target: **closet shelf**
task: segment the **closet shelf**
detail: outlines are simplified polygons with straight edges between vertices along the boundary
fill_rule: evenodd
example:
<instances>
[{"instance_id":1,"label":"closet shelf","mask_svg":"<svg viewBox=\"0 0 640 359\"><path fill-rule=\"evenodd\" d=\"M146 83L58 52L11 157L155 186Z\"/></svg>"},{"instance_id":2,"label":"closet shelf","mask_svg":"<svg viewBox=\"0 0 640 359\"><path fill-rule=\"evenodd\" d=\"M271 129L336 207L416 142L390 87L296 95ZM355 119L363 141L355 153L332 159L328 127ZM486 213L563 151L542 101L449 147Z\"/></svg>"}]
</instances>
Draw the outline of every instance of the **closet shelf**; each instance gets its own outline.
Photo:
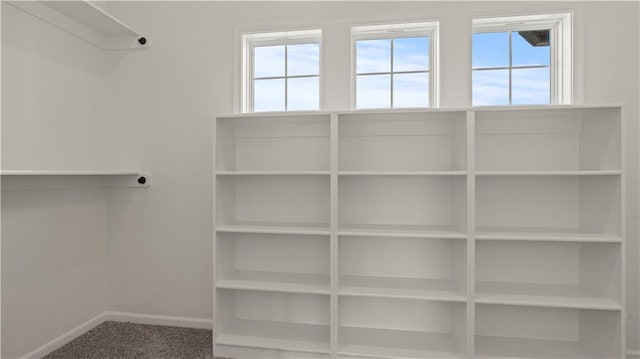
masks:
<instances>
[{"instance_id":1,"label":"closet shelf","mask_svg":"<svg viewBox=\"0 0 640 359\"><path fill-rule=\"evenodd\" d=\"M581 350L579 342L562 340L505 337L482 335L476 335L476 354L473 358L480 359L522 359L545 358L580 359L585 358L585 352Z\"/></svg>"},{"instance_id":2,"label":"closet shelf","mask_svg":"<svg viewBox=\"0 0 640 359\"><path fill-rule=\"evenodd\" d=\"M226 224L228 225L223 224L216 226L216 232L223 233L246 233L269 234L287 234L310 235L330 235L330 230L328 224L325 225L319 224L287 223L276 223L254 222L244 222L246 223Z\"/></svg>"},{"instance_id":3,"label":"closet shelf","mask_svg":"<svg viewBox=\"0 0 640 359\"><path fill-rule=\"evenodd\" d=\"M3 176L131 176L140 175L141 171L131 170L2 170L0 173Z\"/></svg>"},{"instance_id":4,"label":"closet shelf","mask_svg":"<svg viewBox=\"0 0 640 359\"><path fill-rule=\"evenodd\" d=\"M217 345L226 345L240 347L281 350L286 350L298 352L329 354L330 350L329 344L320 342L293 340L272 338L229 334L222 334L215 341Z\"/></svg>"},{"instance_id":5,"label":"closet shelf","mask_svg":"<svg viewBox=\"0 0 640 359\"><path fill-rule=\"evenodd\" d=\"M344 176L463 176L467 175L467 171L339 171L337 175Z\"/></svg>"},{"instance_id":6,"label":"closet shelf","mask_svg":"<svg viewBox=\"0 0 640 359\"><path fill-rule=\"evenodd\" d=\"M343 236L391 237L418 238L438 238L443 239L447 238L456 239L467 239L467 232L462 232L453 227L441 226L396 225L341 225L338 231L338 235Z\"/></svg>"},{"instance_id":7,"label":"closet shelf","mask_svg":"<svg viewBox=\"0 0 640 359\"><path fill-rule=\"evenodd\" d=\"M237 271L228 277L219 279L216 284L216 288L273 292L313 294L330 294L329 275L315 274L286 273L251 271Z\"/></svg>"},{"instance_id":8,"label":"closet shelf","mask_svg":"<svg viewBox=\"0 0 640 359\"><path fill-rule=\"evenodd\" d=\"M313 294L329 294L330 290L328 285L313 285L293 283L271 282L228 279L218 280L216 287L223 289L249 290L258 291L290 293Z\"/></svg>"},{"instance_id":9,"label":"closet shelf","mask_svg":"<svg viewBox=\"0 0 640 359\"><path fill-rule=\"evenodd\" d=\"M576 171L476 171L476 176L620 176L623 172L620 170L585 170L581 171Z\"/></svg>"},{"instance_id":10,"label":"closet shelf","mask_svg":"<svg viewBox=\"0 0 640 359\"><path fill-rule=\"evenodd\" d=\"M574 297L553 296L531 295L505 294L495 294L483 293L477 292L475 302L479 304L497 304L504 305L527 306L542 307L559 308L582 309L619 311L622 308L620 304L612 300L604 298Z\"/></svg>"},{"instance_id":11,"label":"closet shelf","mask_svg":"<svg viewBox=\"0 0 640 359\"><path fill-rule=\"evenodd\" d=\"M413 299L417 299L448 302L467 302L467 297L463 292L456 289L452 280L409 278L344 275L340 275L339 282L338 295L343 296L369 297L384 298Z\"/></svg>"},{"instance_id":12,"label":"closet shelf","mask_svg":"<svg viewBox=\"0 0 640 359\"><path fill-rule=\"evenodd\" d=\"M53 189L102 186L103 187L149 187L151 183L151 178L150 174L135 170L2 170L0 173L4 179L13 178L13 180L3 183L2 191L40 189ZM96 184L95 177L103 178L103 182Z\"/></svg>"},{"instance_id":13,"label":"closet shelf","mask_svg":"<svg viewBox=\"0 0 640 359\"><path fill-rule=\"evenodd\" d=\"M380 298L414 299L449 302L466 302L467 300L465 295L461 293L453 291L419 289L384 288L345 286L338 289L338 296L345 296L369 297Z\"/></svg>"},{"instance_id":14,"label":"closet shelf","mask_svg":"<svg viewBox=\"0 0 640 359\"><path fill-rule=\"evenodd\" d=\"M150 39L130 27L87 0L77 1L8 1L12 5L58 28L93 44L105 50L116 50L142 48L148 48L151 44Z\"/></svg>"},{"instance_id":15,"label":"closet shelf","mask_svg":"<svg viewBox=\"0 0 640 359\"><path fill-rule=\"evenodd\" d=\"M621 243L622 239L620 236L605 234L581 233L577 231L570 231L553 228L546 229L542 228L538 229L516 228L505 229L489 228L479 228L476 232L476 240L507 241L524 241L557 242L573 242L596 243Z\"/></svg>"},{"instance_id":16,"label":"closet shelf","mask_svg":"<svg viewBox=\"0 0 640 359\"><path fill-rule=\"evenodd\" d=\"M319 175L329 175L331 171L217 171L215 175L222 176L296 176Z\"/></svg>"},{"instance_id":17,"label":"closet shelf","mask_svg":"<svg viewBox=\"0 0 640 359\"><path fill-rule=\"evenodd\" d=\"M338 354L339 355L347 357L361 357L387 359L408 359L437 358L462 358L462 356L456 354L438 351L397 348L360 345L346 345L339 349Z\"/></svg>"},{"instance_id":18,"label":"closet shelf","mask_svg":"<svg viewBox=\"0 0 640 359\"><path fill-rule=\"evenodd\" d=\"M481 304L493 304L522 306L577 309L610 310L614 311L621 310L621 305L612 299L599 297L590 296L584 289L579 286L574 285L513 283L493 282L480 281L476 283L476 291L475 302Z\"/></svg>"}]
</instances>

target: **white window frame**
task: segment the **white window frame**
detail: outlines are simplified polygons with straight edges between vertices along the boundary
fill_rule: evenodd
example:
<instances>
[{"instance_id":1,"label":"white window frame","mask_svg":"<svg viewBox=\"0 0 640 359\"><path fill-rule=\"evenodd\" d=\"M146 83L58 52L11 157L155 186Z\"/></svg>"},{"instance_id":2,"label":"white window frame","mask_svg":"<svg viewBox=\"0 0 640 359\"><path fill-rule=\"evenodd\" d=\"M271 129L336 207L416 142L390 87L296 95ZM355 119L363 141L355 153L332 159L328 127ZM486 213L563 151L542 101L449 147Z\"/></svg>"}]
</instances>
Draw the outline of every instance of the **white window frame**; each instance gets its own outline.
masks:
<instances>
[{"instance_id":1,"label":"white window frame","mask_svg":"<svg viewBox=\"0 0 640 359\"><path fill-rule=\"evenodd\" d=\"M322 92L322 29L308 29L306 30L296 30L272 32L242 33L242 56L243 60L242 71L242 112L249 113L254 111L254 48L261 46L269 46L290 45L312 43L319 43L319 70L318 75L287 76L287 57L285 51L285 75L276 77L285 79L285 109L282 111L287 111L287 78L319 77L319 110L323 109Z\"/></svg>"},{"instance_id":2,"label":"white window frame","mask_svg":"<svg viewBox=\"0 0 640 359\"><path fill-rule=\"evenodd\" d=\"M531 30L550 30L550 94L550 104L573 104L573 54L572 13L567 13L532 15L490 18L473 19L473 33L512 32ZM509 81L509 91L511 100L511 60L508 68L510 72ZM511 59L511 45L509 49ZM472 66L472 74L474 70Z\"/></svg>"},{"instance_id":3,"label":"white window frame","mask_svg":"<svg viewBox=\"0 0 640 359\"><path fill-rule=\"evenodd\" d=\"M412 37L422 37L427 36L430 38L429 61L429 108L439 108L439 21L429 21L427 22L421 22L401 23L357 26L351 28L351 39L352 57L351 70L352 78L351 105L352 109L356 109L357 103L357 56L356 45L357 41L365 40L392 39ZM393 49L392 47L391 58L391 67L388 74L391 76L391 97L390 108L398 108L393 106L393 73L407 73L403 71L393 71Z\"/></svg>"}]
</instances>

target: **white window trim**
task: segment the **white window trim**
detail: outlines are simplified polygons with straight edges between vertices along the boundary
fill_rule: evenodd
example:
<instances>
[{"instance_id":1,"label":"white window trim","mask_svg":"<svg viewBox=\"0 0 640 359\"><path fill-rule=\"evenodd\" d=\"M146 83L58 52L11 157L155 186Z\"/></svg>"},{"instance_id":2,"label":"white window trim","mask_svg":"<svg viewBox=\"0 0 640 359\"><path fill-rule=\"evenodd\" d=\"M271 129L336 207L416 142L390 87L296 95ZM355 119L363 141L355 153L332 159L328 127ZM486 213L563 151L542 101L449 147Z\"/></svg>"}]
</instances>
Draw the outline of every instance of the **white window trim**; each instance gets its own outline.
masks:
<instances>
[{"instance_id":1,"label":"white window trim","mask_svg":"<svg viewBox=\"0 0 640 359\"><path fill-rule=\"evenodd\" d=\"M573 56L572 13L561 13L559 14L550 14L473 19L473 33L499 32L550 29L551 49L550 78L551 82L550 89L550 104L573 104Z\"/></svg>"},{"instance_id":2,"label":"white window trim","mask_svg":"<svg viewBox=\"0 0 640 359\"><path fill-rule=\"evenodd\" d=\"M371 25L352 27L351 32L351 108L356 110L357 100L356 42L360 40L366 40L428 36L430 40L429 67L429 100L430 108L435 108L439 107L439 31L439 21L400 23L389 24Z\"/></svg>"},{"instance_id":3,"label":"white window trim","mask_svg":"<svg viewBox=\"0 0 640 359\"><path fill-rule=\"evenodd\" d=\"M319 71L318 75L319 81L319 110L323 109L322 92L323 94L322 75L322 29L307 29L305 30L297 30L270 32L242 33L242 101L241 106L242 112L247 113L254 112L254 82L253 75L254 48L258 46L268 46L289 45L311 43L319 42ZM285 90L285 96L287 95Z\"/></svg>"}]
</instances>

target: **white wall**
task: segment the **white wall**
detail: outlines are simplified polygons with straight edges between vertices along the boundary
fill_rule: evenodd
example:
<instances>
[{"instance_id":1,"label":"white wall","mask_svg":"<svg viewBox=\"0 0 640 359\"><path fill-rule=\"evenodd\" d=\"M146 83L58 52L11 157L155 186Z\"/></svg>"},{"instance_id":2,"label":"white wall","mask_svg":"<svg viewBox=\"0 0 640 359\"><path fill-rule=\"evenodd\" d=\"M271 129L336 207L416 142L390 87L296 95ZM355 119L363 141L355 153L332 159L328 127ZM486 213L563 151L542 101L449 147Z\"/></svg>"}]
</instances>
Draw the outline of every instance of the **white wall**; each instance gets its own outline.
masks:
<instances>
[{"instance_id":1,"label":"white wall","mask_svg":"<svg viewBox=\"0 0 640 359\"><path fill-rule=\"evenodd\" d=\"M94 178L83 182L82 186L66 182L67 190L6 191L9 187L20 188L24 179L4 179L1 205L2 219L2 358L18 358L106 310L106 277L107 197L104 189L86 188L98 184ZM104 167L105 147L104 107L107 87L106 58L102 51L29 15L2 1L2 169L86 169Z\"/></svg>"},{"instance_id":2,"label":"white wall","mask_svg":"<svg viewBox=\"0 0 640 359\"><path fill-rule=\"evenodd\" d=\"M133 56L111 55L108 109L108 137L113 161L138 160L140 166L154 173L154 187L129 200L113 199L113 209L122 216L120 223L110 223L115 232L110 240L109 275L109 307L115 310L210 318L212 202L212 121L214 114L232 113L239 83L234 77L234 69L238 61L239 31L319 26L323 28L324 109L344 109L350 106L350 59L349 29L352 24L393 20L441 19L441 106L465 106L470 104L470 24L473 17L574 10L576 17L576 84L577 102L626 102L625 118L627 122L628 212L629 260L628 301L631 306L627 346L638 349L638 240L638 146L638 3L558 2L495 3L429 2L322 3L140 2L118 2L108 4L112 13L153 35L153 48Z\"/></svg>"}]
</instances>

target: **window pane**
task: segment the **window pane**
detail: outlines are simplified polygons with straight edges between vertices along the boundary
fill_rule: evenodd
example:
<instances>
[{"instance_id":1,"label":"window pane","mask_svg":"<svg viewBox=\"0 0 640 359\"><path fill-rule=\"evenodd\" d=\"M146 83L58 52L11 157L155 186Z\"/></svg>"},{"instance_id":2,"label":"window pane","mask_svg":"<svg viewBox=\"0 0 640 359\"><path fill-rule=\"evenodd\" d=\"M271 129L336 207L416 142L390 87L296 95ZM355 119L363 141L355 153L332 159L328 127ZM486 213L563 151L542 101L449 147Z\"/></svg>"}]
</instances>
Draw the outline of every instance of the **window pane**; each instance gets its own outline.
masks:
<instances>
[{"instance_id":1,"label":"window pane","mask_svg":"<svg viewBox=\"0 0 640 359\"><path fill-rule=\"evenodd\" d=\"M497 33L479 33L473 34L472 53L472 64L473 68L502 67L509 67L509 32L499 32Z\"/></svg>"},{"instance_id":2,"label":"window pane","mask_svg":"<svg viewBox=\"0 0 640 359\"><path fill-rule=\"evenodd\" d=\"M474 106L493 105L509 105L509 74L508 70L485 70L483 71L473 71L472 89Z\"/></svg>"},{"instance_id":3,"label":"window pane","mask_svg":"<svg viewBox=\"0 0 640 359\"><path fill-rule=\"evenodd\" d=\"M393 40L393 71L427 71L429 68L429 54L430 44L429 37L414 37L412 38L398 38Z\"/></svg>"},{"instance_id":4,"label":"window pane","mask_svg":"<svg viewBox=\"0 0 640 359\"><path fill-rule=\"evenodd\" d=\"M308 77L306 78L294 78L288 79L288 87L287 91L288 95L287 110L315 110L319 109L319 77Z\"/></svg>"},{"instance_id":5,"label":"window pane","mask_svg":"<svg viewBox=\"0 0 640 359\"><path fill-rule=\"evenodd\" d=\"M356 108L390 108L390 75L365 75L357 77L357 101Z\"/></svg>"},{"instance_id":6,"label":"window pane","mask_svg":"<svg viewBox=\"0 0 640 359\"><path fill-rule=\"evenodd\" d=\"M429 107L429 73L414 73L412 74L394 74L393 95L393 107Z\"/></svg>"},{"instance_id":7,"label":"window pane","mask_svg":"<svg viewBox=\"0 0 640 359\"><path fill-rule=\"evenodd\" d=\"M254 80L254 111L258 112L261 111L285 111L285 84L284 79L271 79L269 80Z\"/></svg>"},{"instance_id":8,"label":"window pane","mask_svg":"<svg viewBox=\"0 0 640 359\"><path fill-rule=\"evenodd\" d=\"M254 48L254 78L263 77L267 77L284 76L285 70L285 46L263 46Z\"/></svg>"},{"instance_id":9,"label":"window pane","mask_svg":"<svg viewBox=\"0 0 640 359\"><path fill-rule=\"evenodd\" d=\"M319 57L320 47L318 43L312 43L310 44L304 44L288 45L287 50L287 73L289 76L304 75L319 75Z\"/></svg>"},{"instance_id":10,"label":"window pane","mask_svg":"<svg viewBox=\"0 0 640 359\"><path fill-rule=\"evenodd\" d=\"M540 30L538 31L532 31L512 32L512 62L513 66L540 65L550 65L550 59L549 30ZM528 41L538 45L539 46L534 46Z\"/></svg>"},{"instance_id":11,"label":"window pane","mask_svg":"<svg viewBox=\"0 0 640 359\"><path fill-rule=\"evenodd\" d=\"M550 68L536 68L534 69L512 69L512 104L550 104Z\"/></svg>"},{"instance_id":12,"label":"window pane","mask_svg":"<svg viewBox=\"0 0 640 359\"><path fill-rule=\"evenodd\" d=\"M379 39L377 40L362 40L356 42L356 69L357 73L390 72L391 68L391 39Z\"/></svg>"}]
</instances>

